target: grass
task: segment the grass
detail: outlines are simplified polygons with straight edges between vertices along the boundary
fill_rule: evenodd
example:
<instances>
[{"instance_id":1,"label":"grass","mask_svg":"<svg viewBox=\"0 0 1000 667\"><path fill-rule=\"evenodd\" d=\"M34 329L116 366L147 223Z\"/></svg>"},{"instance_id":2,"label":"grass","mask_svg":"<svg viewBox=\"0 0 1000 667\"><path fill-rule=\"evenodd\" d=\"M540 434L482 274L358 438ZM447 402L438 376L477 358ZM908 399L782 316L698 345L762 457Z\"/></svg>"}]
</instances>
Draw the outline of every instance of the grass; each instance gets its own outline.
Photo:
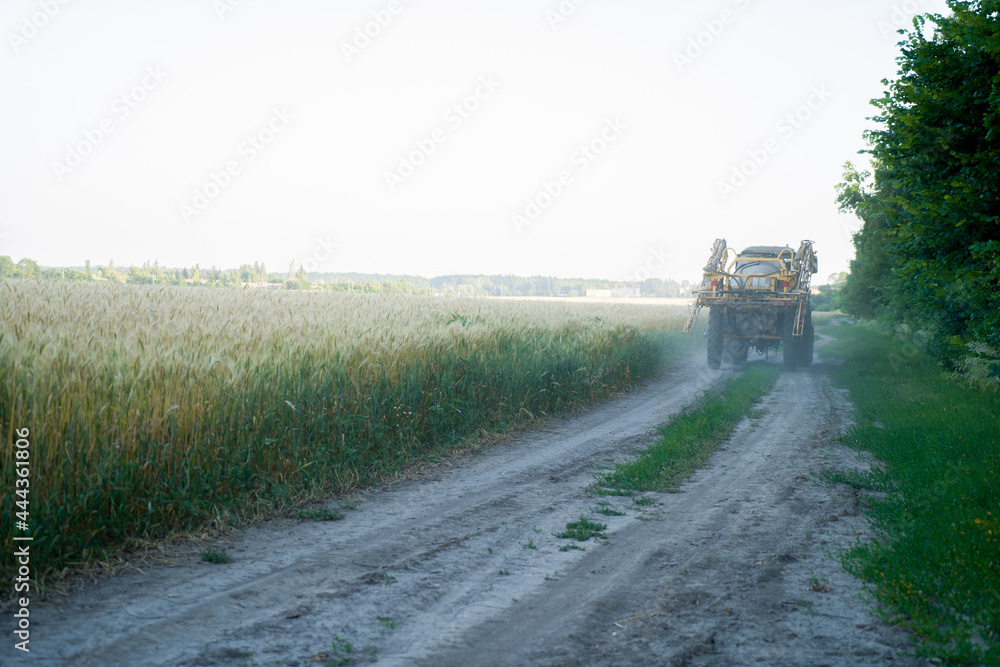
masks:
<instances>
[{"instance_id":1,"label":"grass","mask_svg":"<svg viewBox=\"0 0 1000 667\"><path fill-rule=\"evenodd\" d=\"M342 640L336 634L331 644L331 650L328 652L324 651L312 656L312 661L321 663L335 667L340 667L351 664L354 661L349 657L339 657L343 654L350 655L353 651L353 646L351 642ZM376 655L373 651L372 656Z\"/></svg>"},{"instance_id":2,"label":"grass","mask_svg":"<svg viewBox=\"0 0 1000 667\"><path fill-rule=\"evenodd\" d=\"M339 636L335 636L331 644L331 649L333 653L346 653L348 654L353 652L353 647L350 642L340 639Z\"/></svg>"},{"instance_id":3,"label":"grass","mask_svg":"<svg viewBox=\"0 0 1000 667\"><path fill-rule=\"evenodd\" d=\"M345 515L341 512L337 511L333 511L325 507L321 507L313 510L304 510L300 509L296 514L296 518L300 520L307 521L321 522L342 520Z\"/></svg>"},{"instance_id":4,"label":"grass","mask_svg":"<svg viewBox=\"0 0 1000 667\"><path fill-rule=\"evenodd\" d=\"M608 527L604 524L591 521L581 515L579 521L566 523L566 531L555 534L555 537L565 539L573 539L577 541L588 541L591 537L598 538L607 538L603 531Z\"/></svg>"},{"instance_id":5,"label":"grass","mask_svg":"<svg viewBox=\"0 0 1000 667\"><path fill-rule=\"evenodd\" d=\"M607 501L600 501L597 507L592 510L595 514L600 514L604 516L624 516L626 513L611 507Z\"/></svg>"},{"instance_id":6,"label":"grass","mask_svg":"<svg viewBox=\"0 0 1000 667\"><path fill-rule=\"evenodd\" d=\"M884 464L865 474L846 474L835 478L853 486L878 491L865 509L876 539L856 545L844 555L845 568L863 580L879 601L883 616L914 631L920 656L958 663L1000 664L1000 399L996 394L949 381L913 347L867 327L841 326L826 330L840 339L823 353L845 360L833 378L849 390L855 424L844 437L845 444L867 451Z\"/></svg>"},{"instance_id":7,"label":"grass","mask_svg":"<svg viewBox=\"0 0 1000 667\"><path fill-rule=\"evenodd\" d=\"M31 431L31 519L33 576L42 583L68 566L107 561L130 546L222 520L238 522L282 512L377 481L409 463L484 435L517 427L545 415L575 409L651 376L665 360L704 342L681 333L684 311L655 306L573 305L465 299L235 290L4 280L0 290L0 430L10 443L15 429ZM15 471L13 447L0 448L0 485L13 491ZM0 512L0 541L11 543L16 517ZM8 559L0 563L1 578L14 576L16 564Z\"/></svg>"},{"instance_id":8,"label":"grass","mask_svg":"<svg viewBox=\"0 0 1000 667\"><path fill-rule=\"evenodd\" d=\"M810 573L809 581L810 589L814 592L829 592L832 590L827 578L822 576L818 576L814 573Z\"/></svg>"},{"instance_id":9,"label":"grass","mask_svg":"<svg viewBox=\"0 0 1000 667\"><path fill-rule=\"evenodd\" d=\"M201 552L200 555L202 561L215 564L225 564L233 562L234 559L228 553L225 547L220 548L222 549L217 550L209 548Z\"/></svg>"},{"instance_id":10,"label":"grass","mask_svg":"<svg viewBox=\"0 0 1000 667\"><path fill-rule=\"evenodd\" d=\"M681 483L706 462L737 425L771 388L780 373L780 369L770 365L749 365L743 373L729 380L718 391L707 391L700 402L671 419L661 430L660 439L650 445L635 459L628 461L597 477L597 488L619 494L627 494L646 491L677 492Z\"/></svg>"},{"instance_id":11,"label":"grass","mask_svg":"<svg viewBox=\"0 0 1000 667\"><path fill-rule=\"evenodd\" d=\"M814 312L812 315L812 319L814 326L826 326L836 317L843 317L843 313L827 311L825 312Z\"/></svg>"}]
</instances>

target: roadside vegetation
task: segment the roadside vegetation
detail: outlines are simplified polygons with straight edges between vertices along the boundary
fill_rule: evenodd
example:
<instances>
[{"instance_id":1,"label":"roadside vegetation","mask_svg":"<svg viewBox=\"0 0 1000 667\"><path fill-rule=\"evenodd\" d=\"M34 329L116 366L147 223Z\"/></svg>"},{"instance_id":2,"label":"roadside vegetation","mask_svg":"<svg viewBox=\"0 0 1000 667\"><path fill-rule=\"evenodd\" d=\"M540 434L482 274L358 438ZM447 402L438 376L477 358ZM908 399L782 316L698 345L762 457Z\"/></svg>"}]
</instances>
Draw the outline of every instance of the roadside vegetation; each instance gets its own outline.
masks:
<instances>
[{"instance_id":1,"label":"roadside vegetation","mask_svg":"<svg viewBox=\"0 0 1000 667\"><path fill-rule=\"evenodd\" d=\"M844 307L843 296L843 288L849 276L845 271L830 275L827 284L817 286L815 291L810 298L810 302L814 315L814 320L818 314L825 314L842 311Z\"/></svg>"},{"instance_id":2,"label":"roadside vegetation","mask_svg":"<svg viewBox=\"0 0 1000 667\"><path fill-rule=\"evenodd\" d=\"M106 560L136 541L192 530L218 519L235 521L299 507L303 502L374 482L416 460L481 435L521 425L549 413L570 410L652 376L664 361L702 342L680 333L686 313L657 306L573 305L255 290L204 290L88 282L4 280L0 292L0 428L9 443L15 429L31 429L30 519L33 569L41 580L67 567ZM0 482L10 495L14 489L13 447L0 449ZM0 539L10 542L15 528L13 511L0 515ZM13 561L0 564L0 576L12 576Z\"/></svg>"},{"instance_id":3,"label":"roadside vegetation","mask_svg":"<svg viewBox=\"0 0 1000 667\"><path fill-rule=\"evenodd\" d=\"M719 389L706 391L701 400L672 418L660 431L660 438L650 445L633 460L618 465L612 470L598 476L596 483L599 492L627 495L644 491L677 492L680 486L694 471L703 466L738 424L771 389L780 374L780 367L773 365L749 364L742 373L729 380Z\"/></svg>"},{"instance_id":4,"label":"roadside vegetation","mask_svg":"<svg viewBox=\"0 0 1000 667\"><path fill-rule=\"evenodd\" d=\"M837 188L840 209L859 216L864 226L855 236L856 256L842 293L845 310L858 317L905 324L919 333L918 345L947 370L962 371L971 364L995 387L1000 387L1000 240L1000 43L997 38L998 0L947 0L951 15L928 14L916 17L916 26L904 33L896 80L883 82L887 92L871 102L878 109L875 128L864 133L873 171L846 164L843 181Z\"/></svg>"},{"instance_id":5,"label":"roadside vegetation","mask_svg":"<svg viewBox=\"0 0 1000 667\"><path fill-rule=\"evenodd\" d=\"M823 349L821 355L845 360L832 377L848 389L856 423L844 437L844 444L869 452L882 464L866 474L838 474L832 479L874 492L865 508L875 536L874 542L859 543L844 555L845 568L863 580L882 606L880 611L889 621L909 627L918 642L918 655L957 663L1000 664L1000 398L995 393L952 382L914 345L865 326L838 326L825 330L841 340Z\"/></svg>"}]
</instances>

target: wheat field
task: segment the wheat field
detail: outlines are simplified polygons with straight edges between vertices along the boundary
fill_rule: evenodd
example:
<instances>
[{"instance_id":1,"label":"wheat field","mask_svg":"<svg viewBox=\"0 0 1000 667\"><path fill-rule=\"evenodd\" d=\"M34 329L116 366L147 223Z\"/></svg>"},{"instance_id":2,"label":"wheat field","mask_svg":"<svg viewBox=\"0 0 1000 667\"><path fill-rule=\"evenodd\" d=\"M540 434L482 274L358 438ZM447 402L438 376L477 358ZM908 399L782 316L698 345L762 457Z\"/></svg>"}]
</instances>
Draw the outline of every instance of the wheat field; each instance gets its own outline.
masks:
<instances>
[{"instance_id":1,"label":"wheat field","mask_svg":"<svg viewBox=\"0 0 1000 667\"><path fill-rule=\"evenodd\" d=\"M356 295L7 280L0 283L0 426L11 444L16 428L31 430L31 526L34 568L44 576L74 565L105 559L132 542L195 528L220 515L251 517L282 509L309 497L334 494L370 483L412 461L489 431L500 431L550 413L576 407L653 375L664 360L690 347L693 337L681 337L685 310L660 306L595 304L588 305L377 295ZM1 453L4 492L12 496L15 485L12 447ZM12 512L0 513L0 536L8 541L15 530Z\"/></svg>"}]
</instances>

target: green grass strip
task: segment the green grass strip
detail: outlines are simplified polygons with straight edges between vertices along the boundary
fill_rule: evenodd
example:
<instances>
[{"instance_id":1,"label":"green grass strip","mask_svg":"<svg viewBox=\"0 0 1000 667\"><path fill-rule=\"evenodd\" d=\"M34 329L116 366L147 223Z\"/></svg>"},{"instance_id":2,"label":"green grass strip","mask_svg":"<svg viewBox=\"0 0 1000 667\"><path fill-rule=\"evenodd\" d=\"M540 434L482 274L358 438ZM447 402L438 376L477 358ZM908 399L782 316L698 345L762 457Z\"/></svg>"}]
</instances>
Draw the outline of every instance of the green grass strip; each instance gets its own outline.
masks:
<instances>
[{"instance_id":1,"label":"green grass strip","mask_svg":"<svg viewBox=\"0 0 1000 667\"><path fill-rule=\"evenodd\" d=\"M841 326L825 330L840 339L821 353L844 360L833 379L848 389L856 423L843 439L846 445L869 451L884 464L884 470L844 476L839 481L885 493L868 503L866 509L876 540L854 546L843 556L846 569L863 580L881 603L879 614L914 631L919 656L957 663L1000 664L1000 396L949 381L911 345L865 327Z\"/></svg>"},{"instance_id":2,"label":"green grass strip","mask_svg":"<svg viewBox=\"0 0 1000 667\"><path fill-rule=\"evenodd\" d=\"M622 494L645 491L678 492L681 483L706 462L749 411L773 386L780 372L777 366L751 365L741 374L729 380L718 391L706 391L702 400L673 418L661 430L661 437L634 460L619 465L613 470L598 476L597 486Z\"/></svg>"}]
</instances>

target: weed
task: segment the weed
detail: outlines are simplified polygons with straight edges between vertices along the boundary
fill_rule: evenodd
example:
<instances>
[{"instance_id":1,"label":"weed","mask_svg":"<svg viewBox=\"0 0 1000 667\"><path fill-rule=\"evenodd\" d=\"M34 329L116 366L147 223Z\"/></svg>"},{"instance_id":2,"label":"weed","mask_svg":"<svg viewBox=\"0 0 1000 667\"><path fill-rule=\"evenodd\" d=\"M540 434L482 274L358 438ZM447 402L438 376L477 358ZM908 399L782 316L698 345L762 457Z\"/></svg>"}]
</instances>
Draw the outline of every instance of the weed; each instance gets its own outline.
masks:
<instances>
[{"instance_id":1,"label":"weed","mask_svg":"<svg viewBox=\"0 0 1000 667\"><path fill-rule=\"evenodd\" d=\"M299 510L296 516L299 520L320 522L341 520L345 517L344 513L332 511L325 507L321 507L313 510Z\"/></svg>"},{"instance_id":2,"label":"weed","mask_svg":"<svg viewBox=\"0 0 1000 667\"><path fill-rule=\"evenodd\" d=\"M567 552L571 550L577 550L586 551L585 547L582 547L576 544L571 543L563 546L558 549L562 552Z\"/></svg>"},{"instance_id":3,"label":"weed","mask_svg":"<svg viewBox=\"0 0 1000 667\"><path fill-rule=\"evenodd\" d=\"M385 617L379 617L378 619L386 628L393 629L397 628L397 622L391 618Z\"/></svg>"},{"instance_id":4,"label":"weed","mask_svg":"<svg viewBox=\"0 0 1000 667\"><path fill-rule=\"evenodd\" d=\"M611 507L607 501L599 501L598 506L592 512L606 516L621 516L625 515L625 512L617 510Z\"/></svg>"},{"instance_id":5,"label":"weed","mask_svg":"<svg viewBox=\"0 0 1000 667\"><path fill-rule=\"evenodd\" d=\"M212 548L208 548L200 553L201 561L216 564L224 564L233 562L234 559L228 554L226 548L224 547L218 550Z\"/></svg>"},{"instance_id":6,"label":"weed","mask_svg":"<svg viewBox=\"0 0 1000 667\"><path fill-rule=\"evenodd\" d=\"M655 501L647 497L639 496L635 497L633 501L635 505L642 506L650 506L655 505Z\"/></svg>"},{"instance_id":7,"label":"weed","mask_svg":"<svg viewBox=\"0 0 1000 667\"><path fill-rule=\"evenodd\" d=\"M538 547L534 544L533 539L529 538L528 542L526 543L521 543L521 547L524 549L530 549L534 550Z\"/></svg>"},{"instance_id":8,"label":"weed","mask_svg":"<svg viewBox=\"0 0 1000 667\"><path fill-rule=\"evenodd\" d=\"M334 654L342 654L340 653L348 654L352 653L353 647L350 642L342 640L336 634L331 644L331 649Z\"/></svg>"},{"instance_id":9,"label":"weed","mask_svg":"<svg viewBox=\"0 0 1000 667\"><path fill-rule=\"evenodd\" d=\"M809 580L811 590L815 592L830 592L831 588L826 577L819 577L811 572Z\"/></svg>"},{"instance_id":10,"label":"weed","mask_svg":"<svg viewBox=\"0 0 1000 667\"><path fill-rule=\"evenodd\" d=\"M592 537L599 538L605 538L606 536L602 531L606 530L606 525L589 520L581 514L579 521L566 523L566 530L555 535L557 538L568 539L573 539L579 541L586 541Z\"/></svg>"},{"instance_id":11,"label":"weed","mask_svg":"<svg viewBox=\"0 0 1000 667\"><path fill-rule=\"evenodd\" d=\"M498 572L499 575L504 576L510 575L510 571L507 569L500 569Z\"/></svg>"}]
</instances>

